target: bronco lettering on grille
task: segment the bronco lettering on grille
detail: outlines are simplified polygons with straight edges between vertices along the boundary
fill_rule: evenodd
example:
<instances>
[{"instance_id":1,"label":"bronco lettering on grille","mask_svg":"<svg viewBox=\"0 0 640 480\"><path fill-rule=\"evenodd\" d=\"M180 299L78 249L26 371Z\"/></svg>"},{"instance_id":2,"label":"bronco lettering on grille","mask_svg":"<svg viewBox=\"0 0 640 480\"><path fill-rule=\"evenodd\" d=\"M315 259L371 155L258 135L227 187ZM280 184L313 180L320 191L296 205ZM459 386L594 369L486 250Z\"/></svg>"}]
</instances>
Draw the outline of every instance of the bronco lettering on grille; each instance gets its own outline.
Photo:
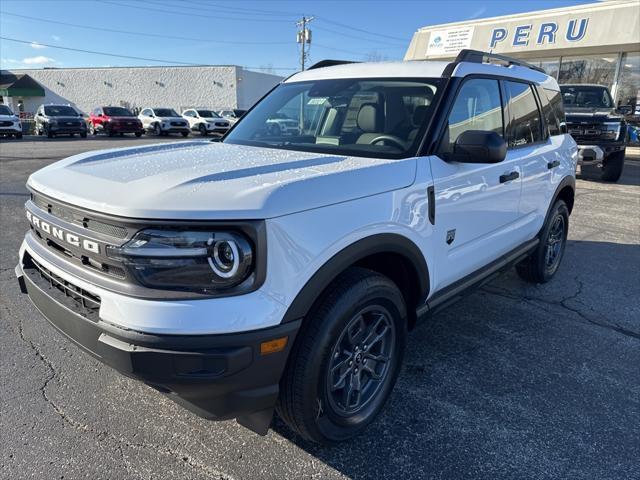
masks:
<instances>
[{"instance_id":1,"label":"bronco lettering on grille","mask_svg":"<svg viewBox=\"0 0 640 480\"><path fill-rule=\"evenodd\" d=\"M74 246L96 254L100 254L100 246L97 242L79 237L79 236L54 226L32 214L28 209L26 212L26 216L30 223L36 228L62 241Z\"/></svg>"}]
</instances>

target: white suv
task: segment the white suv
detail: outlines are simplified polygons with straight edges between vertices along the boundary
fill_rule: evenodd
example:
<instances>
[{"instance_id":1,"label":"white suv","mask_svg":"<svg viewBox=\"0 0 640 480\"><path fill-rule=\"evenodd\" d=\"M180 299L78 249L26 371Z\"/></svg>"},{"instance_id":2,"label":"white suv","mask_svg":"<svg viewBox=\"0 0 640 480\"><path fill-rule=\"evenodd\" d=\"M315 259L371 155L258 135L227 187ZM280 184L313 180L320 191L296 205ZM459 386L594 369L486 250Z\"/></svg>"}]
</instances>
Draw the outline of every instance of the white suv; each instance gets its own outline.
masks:
<instances>
[{"instance_id":1,"label":"white suv","mask_svg":"<svg viewBox=\"0 0 640 480\"><path fill-rule=\"evenodd\" d=\"M216 135L223 135L230 129L230 122L216 113L217 112L207 109L188 109L183 112L182 116L189 124L190 129L193 131L198 131L203 137L210 133Z\"/></svg>"},{"instance_id":2,"label":"white suv","mask_svg":"<svg viewBox=\"0 0 640 480\"><path fill-rule=\"evenodd\" d=\"M545 283L555 275L562 259L574 197L577 146L563 130L562 105L548 100L559 91L556 81L534 67L505 57L464 50L456 61L343 64L324 62L287 79L250 110L221 142L186 142L82 153L41 169L27 180L32 196L25 206L30 227L21 249L17 272L22 288L51 323L92 355L125 374L141 380L202 417L220 420L234 418L255 432L266 433L275 410L302 437L324 443L346 440L362 431L382 409L399 374L408 334L421 321L512 264L525 281ZM273 135L268 120L282 113L305 127L295 135Z\"/></svg>"},{"instance_id":3,"label":"white suv","mask_svg":"<svg viewBox=\"0 0 640 480\"><path fill-rule=\"evenodd\" d=\"M165 136L174 133L180 133L183 137L187 137L190 132L190 128L188 122L183 118L174 110L170 108L143 108L138 116L143 125L144 131L160 136Z\"/></svg>"},{"instance_id":4,"label":"white suv","mask_svg":"<svg viewBox=\"0 0 640 480\"><path fill-rule=\"evenodd\" d=\"M23 137L21 119L7 106L0 103L0 136L13 136L17 139L21 139Z\"/></svg>"}]
</instances>

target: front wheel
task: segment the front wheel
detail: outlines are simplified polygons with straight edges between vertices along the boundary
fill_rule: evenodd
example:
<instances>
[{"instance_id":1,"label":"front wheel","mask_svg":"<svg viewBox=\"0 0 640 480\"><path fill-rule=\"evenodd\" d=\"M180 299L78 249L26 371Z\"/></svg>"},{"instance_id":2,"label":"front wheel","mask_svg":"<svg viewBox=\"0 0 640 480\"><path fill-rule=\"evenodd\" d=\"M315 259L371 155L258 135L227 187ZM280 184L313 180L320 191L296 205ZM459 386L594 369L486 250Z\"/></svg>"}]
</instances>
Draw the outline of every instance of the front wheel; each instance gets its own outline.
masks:
<instances>
[{"instance_id":1,"label":"front wheel","mask_svg":"<svg viewBox=\"0 0 640 480\"><path fill-rule=\"evenodd\" d=\"M406 340L406 309L403 297L395 284L385 276L363 268L352 268L339 277L323 296L318 306L305 322L294 346L281 382L281 391L277 407L278 414L292 429L306 439L325 444L347 440L359 434L375 419L385 404L396 381L402 361Z\"/></svg>"},{"instance_id":2,"label":"front wheel","mask_svg":"<svg viewBox=\"0 0 640 480\"><path fill-rule=\"evenodd\" d=\"M601 179L604 181L617 182L621 176L623 170L625 154L625 150L621 150L623 151L613 153L603 161L603 165Z\"/></svg>"},{"instance_id":3,"label":"front wheel","mask_svg":"<svg viewBox=\"0 0 640 480\"><path fill-rule=\"evenodd\" d=\"M139 138L142 136L142 132L135 132L135 136Z\"/></svg>"},{"instance_id":4,"label":"front wheel","mask_svg":"<svg viewBox=\"0 0 640 480\"><path fill-rule=\"evenodd\" d=\"M562 200L557 200L553 206L540 235L540 242L531 255L516 266L517 272L521 278L530 283L546 283L556 274L562 259L566 245L569 222L569 212L566 203Z\"/></svg>"},{"instance_id":5,"label":"front wheel","mask_svg":"<svg viewBox=\"0 0 640 480\"><path fill-rule=\"evenodd\" d=\"M87 138L87 133L86 131L81 133L80 134L81 138Z\"/></svg>"},{"instance_id":6,"label":"front wheel","mask_svg":"<svg viewBox=\"0 0 640 480\"><path fill-rule=\"evenodd\" d=\"M200 124L199 129L200 135L203 136L207 136L207 129L205 125L204 124Z\"/></svg>"}]
</instances>

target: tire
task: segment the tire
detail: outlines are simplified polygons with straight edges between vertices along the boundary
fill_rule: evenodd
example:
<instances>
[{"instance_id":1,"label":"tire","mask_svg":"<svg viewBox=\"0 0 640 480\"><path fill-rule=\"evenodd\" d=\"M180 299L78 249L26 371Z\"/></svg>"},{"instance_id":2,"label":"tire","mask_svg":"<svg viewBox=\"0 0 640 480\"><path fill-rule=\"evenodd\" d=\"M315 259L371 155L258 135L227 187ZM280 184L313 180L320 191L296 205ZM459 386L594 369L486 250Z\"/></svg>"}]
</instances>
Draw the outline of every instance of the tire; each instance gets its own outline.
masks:
<instances>
[{"instance_id":1,"label":"tire","mask_svg":"<svg viewBox=\"0 0 640 480\"><path fill-rule=\"evenodd\" d=\"M107 133L108 137L113 137L115 134L112 130L108 125L104 125L106 126L103 126L105 132Z\"/></svg>"},{"instance_id":2,"label":"tire","mask_svg":"<svg viewBox=\"0 0 640 480\"><path fill-rule=\"evenodd\" d=\"M139 138L142 136L142 132L135 132L135 136Z\"/></svg>"},{"instance_id":3,"label":"tire","mask_svg":"<svg viewBox=\"0 0 640 480\"><path fill-rule=\"evenodd\" d=\"M613 153L603 161L603 167L601 177L603 181L613 182L617 182L621 176L623 170L625 154L625 150Z\"/></svg>"},{"instance_id":4,"label":"tire","mask_svg":"<svg viewBox=\"0 0 640 480\"><path fill-rule=\"evenodd\" d=\"M16 139L22 139L23 137L23 133L17 133L15 136Z\"/></svg>"},{"instance_id":5,"label":"tire","mask_svg":"<svg viewBox=\"0 0 640 480\"><path fill-rule=\"evenodd\" d=\"M162 132L159 124L157 123L155 123L152 127L152 133L157 136L161 136L162 134Z\"/></svg>"},{"instance_id":6,"label":"tire","mask_svg":"<svg viewBox=\"0 0 640 480\"><path fill-rule=\"evenodd\" d=\"M207 136L208 133L205 125L204 124L200 124L198 128L201 136Z\"/></svg>"},{"instance_id":7,"label":"tire","mask_svg":"<svg viewBox=\"0 0 640 480\"><path fill-rule=\"evenodd\" d=\"M189 134L189 132L181 132L182 137L187 137Z\"/></svg>"},{"instance_id":8,"label":"tire","mask_svg":"<svg viewBox=\"0 0 640 480\"><path fill-rule=\"evenodd\" d=\"M73 133L71 133L69 134L70 138L72 138L76 135Z\"/></svg>"},{"instance_id":9,"label":"tire","mask_svg":"<svg viewBox=\"0 0 640 480\"><path fill-rule=\"evenodd\" d=\"M275 410L291 429L307 440L323 444L329 444L347 440L361 433L377 416L385 404L396 381L403 358L407 335L406 308L402 295L395 284L388 278L375 272L361 268L351 268L335 280L323 295L306 320L291 353L286 370L281 380L279 399ZM373 335L380 339L366 344ZM375 380L372 371L381 378ZM386 361L378 360L384 356L388 357Z\"/></svg>"},{"instance_id":10,"label":"tire","mask_svg":"<svg viewBox=\"0 0 640 480\"><path fill-rule=\"evenodd\" d=\"M86 131L81 133L80 134L81 138L87 138L87 133Z\"/></svg>"},{"instance_id":11,"label":"tire","mask_svg":"<svg viewBox=\"0 0 640 480\"><path fill-rule=\"evenodd\" d=\"M545 283L552 279L559 267L565 250L569 223L569 212L566 203L562 200L557 200L553 206L544 225L540 235L540 243L531 255L516 266L516 270L520 277L527 282L540 284Z\"/></svg>"},{"instance_id":12,"label":"tire","mask_svg":"<svg viewBox=\"0 0 640 480\"><path fill-rule=\"evenodd\" d=\"M49 138L54 138L55 136L55 134L50 131L48 127L47 127L45 131L46 132L46 136Z\"/></svg>"}]
</instances>

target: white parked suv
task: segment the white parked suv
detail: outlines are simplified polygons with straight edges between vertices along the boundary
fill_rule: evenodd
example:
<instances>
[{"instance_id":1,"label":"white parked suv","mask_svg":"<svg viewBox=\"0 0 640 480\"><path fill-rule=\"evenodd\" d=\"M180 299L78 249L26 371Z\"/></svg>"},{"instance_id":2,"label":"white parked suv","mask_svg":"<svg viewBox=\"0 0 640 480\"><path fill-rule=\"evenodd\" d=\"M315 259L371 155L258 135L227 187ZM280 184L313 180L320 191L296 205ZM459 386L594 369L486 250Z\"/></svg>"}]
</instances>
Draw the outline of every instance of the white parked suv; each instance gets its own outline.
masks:
<instances>
[{"instance_id":1,"label":"white parked suv","mask_svg":"<svg viewBox=\"0 0 640 480\"><path fill-rule=\"evenodd\" d=\"M210 134L223 135L230 129L230 122L216 113L215 111L207 109L188 109L183 112L182 116L189 124L191 131L197 131L203 136Z\"/></svg>"},{"instance_id":2,"label":"white parked suv","mask_svg":"<svg viewBox=\"0 0 640 480\"><path fill-rule=\"evenodd\" d=\"M22 129L22 125L20 120L8 106L0 104L0 136L13 136L17 139L21 139L23 136Z\"/></svg>"},{"instance_id":3,"label":"white parked suv","mask_svg":"<svg viewBox=\"0 0 640 480\"><path fill-rule=\"evenodd\" d=\"M431 61L361 64L322 63L286 79L241 119L222 141L161 144L83 153L47 166L29 176L26 214L30 227L22 245L16 271L23 291L57 329L104 363L149 385L202 417L220 420L235 418L243 425L264 435L276 410L288 425L306 439L326 443L348 439L361 432L381 411L399 374L408 335L419 322L512 264L525 281L543 283L555 276L563 256L574 197L577 147L563 129L562 105L547 100L559 90L555 80L532 66L500 56L464 50L453 63ZM303 130L296 135L273 135L268 119L301 107Z\"/></svg>"},{"instance_id":4,"label":"white parked suv","mask_svg":"<svg viewBox=\"0 0 640 480\"><path fill-rule=\"evenodd\" d=\"M165 136L174 133L180 133L183 137L187 137L190 132L190 128L188 122L183 118L174 110L170 108L143 108L138 116L143 125L144 130L149 133L160 136Z\"/></svg>"}]
</instances>

